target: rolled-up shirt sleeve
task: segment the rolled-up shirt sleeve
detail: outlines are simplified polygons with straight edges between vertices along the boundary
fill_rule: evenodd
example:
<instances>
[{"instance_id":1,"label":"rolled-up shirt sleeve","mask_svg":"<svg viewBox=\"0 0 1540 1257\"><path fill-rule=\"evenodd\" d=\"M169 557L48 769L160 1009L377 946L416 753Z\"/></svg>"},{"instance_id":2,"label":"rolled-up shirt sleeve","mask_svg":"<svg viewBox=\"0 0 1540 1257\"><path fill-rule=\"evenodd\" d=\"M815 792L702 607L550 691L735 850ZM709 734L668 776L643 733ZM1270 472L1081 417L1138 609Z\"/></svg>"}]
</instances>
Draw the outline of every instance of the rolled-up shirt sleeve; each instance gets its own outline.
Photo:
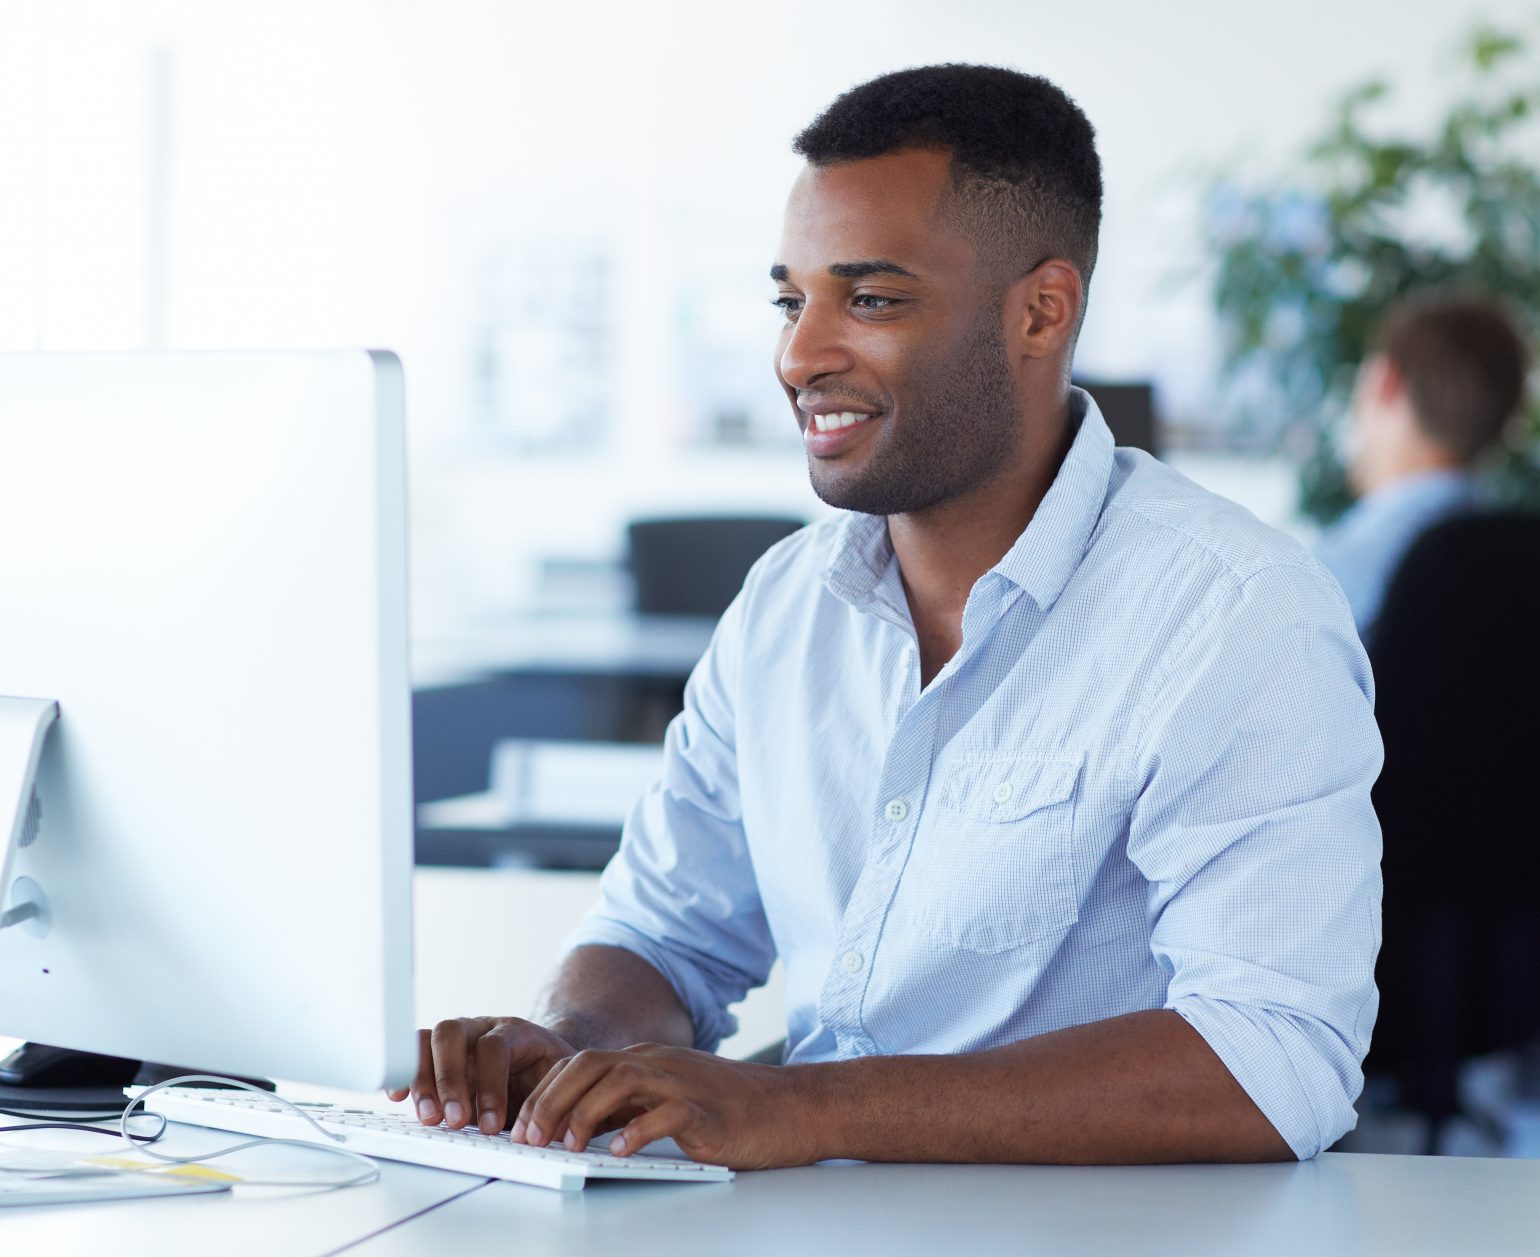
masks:
<instances>
[{"instance_id":1,"label":"rolled-up shirt sleeve","mask_svg":"<svg viewBox=\"0 0 1540 1257\"><path fill-rule=\"evenodd\" d=\"M737 1028L729 1007L767 979L775 955L743 829L735 747L736 675L746 593L728 609L686 687L684 709L666 731L662 777L634 807L625 824L620 850L602 874L600 899L565 943L565 950L587 945L609 945L627 949L647 961L668 980L693 1019L696 1047L710 1051Z\"/></svg>"},{"instance_id":2,"label":"rolled-up shirt sleeve","mask_svg":"<svg viewBox=\"0 0 1540 1257\"><path fill-rule=\"evenodd\" d=\"M1138 799L1130 819L1129 856L1149 882L1152 954L1170 975L1166 1004L1197 1030L1300 1159L1314 1156L1351 1128L1378 999L1372 976L1380 939L1380 833L1369 795L1382 761L1369 667L1341 592L1318 565L1274 565L1220 586L1162 662L1135 720L1134 765Z\"/></svg>"}]
</instances>

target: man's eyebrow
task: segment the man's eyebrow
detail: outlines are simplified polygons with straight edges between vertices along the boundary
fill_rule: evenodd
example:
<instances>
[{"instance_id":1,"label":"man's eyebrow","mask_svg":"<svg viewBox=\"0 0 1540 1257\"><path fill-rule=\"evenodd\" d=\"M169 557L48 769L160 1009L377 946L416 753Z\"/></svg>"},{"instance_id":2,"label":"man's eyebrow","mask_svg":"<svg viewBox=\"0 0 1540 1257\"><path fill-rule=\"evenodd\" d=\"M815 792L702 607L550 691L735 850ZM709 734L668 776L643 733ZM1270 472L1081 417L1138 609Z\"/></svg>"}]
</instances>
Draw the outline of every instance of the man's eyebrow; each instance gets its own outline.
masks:
<instances>
[{"instance_id":1,"label":"man's eyebrow","mask_svg":"<svg viewBox=\"0 0 1540 1257\"><path fill-rule=\"evenodd\" d=\"M920 277L897 263L881 259L867 260L832 264L828 269L830 274L838 278L854 279L879 274L892 275L917 281ZM769 276L772 281L786 283L789 279L789 269L783 264L775 264L770 268Z\"/></svg>"},{"instance_id":2,"label":"man's eyebrow","mask_svg":"<svg viewBox=\"0 0 1540 1257\"><path fill-rule=\"evenodd\" d=\"M881 259L875 259L844 263L835 263L829 267L830 274L839 278L859 278L880 274L892 275L914 280L919 280L918 276L906 268L894 262Z\"/></svg>"}]
</instances>

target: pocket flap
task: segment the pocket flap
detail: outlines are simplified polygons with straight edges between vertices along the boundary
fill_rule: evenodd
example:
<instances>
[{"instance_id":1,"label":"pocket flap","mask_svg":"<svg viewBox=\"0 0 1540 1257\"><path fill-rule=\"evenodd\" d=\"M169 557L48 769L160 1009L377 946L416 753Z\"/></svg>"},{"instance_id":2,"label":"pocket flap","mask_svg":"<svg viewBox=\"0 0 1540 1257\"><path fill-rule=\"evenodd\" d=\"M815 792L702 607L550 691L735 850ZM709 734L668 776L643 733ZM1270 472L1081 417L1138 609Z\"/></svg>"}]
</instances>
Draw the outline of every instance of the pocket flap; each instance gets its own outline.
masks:
<instances>
[{"instance_id":1,"label":"pocket flap","mask_svg":"<svg viewBox=\"0 0 1540 1257\"><path fill-rule=\"evenodd\" d=\"M1084 754L1056 753L1025 753L1012 755L982 757L961 761L946 780L940 801L946 807L983 820L1003 822L1016 821L1040 809L1067 801L1073 797L1084 760Z\"/></svg>"}]
</instances>

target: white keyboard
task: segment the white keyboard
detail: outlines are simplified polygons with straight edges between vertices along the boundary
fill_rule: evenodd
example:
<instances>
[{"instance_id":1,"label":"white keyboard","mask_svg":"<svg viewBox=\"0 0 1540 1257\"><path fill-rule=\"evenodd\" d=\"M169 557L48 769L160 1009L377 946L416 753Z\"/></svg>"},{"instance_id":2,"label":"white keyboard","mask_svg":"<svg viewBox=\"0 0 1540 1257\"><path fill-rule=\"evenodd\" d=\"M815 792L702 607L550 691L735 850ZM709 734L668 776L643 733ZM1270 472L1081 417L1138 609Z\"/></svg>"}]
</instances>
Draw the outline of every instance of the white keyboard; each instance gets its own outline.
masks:
<instances>
[{"instance_id":1,"label":"white keyboard","mask_svg":"<svg viewBox=\"0 0 1540 1257\"><path fill-rule=\"evenodd\" d=\"M294 1102L328 1132L344 1135L343 1144L326 1138L284 1105L251 1092L176 1086L150 1096L143 1107L174 1121L261 1137L290 1139L344 1148L364 1155L569 1191L581 1189L588 1178L640 1179L673 1182L720 1182L733 1178L733 1172L725 1167L642 1153L620 1158L596 1151L572 1152L558 1144L544 1149L510 1142L507 1134L485 1135L471 1128L455 1132L443 1126L425 1127L405 1111L301 1101ZM592 1146L604 1146L607 1141L600 1136Z\"/></svg>"}]
</instances>

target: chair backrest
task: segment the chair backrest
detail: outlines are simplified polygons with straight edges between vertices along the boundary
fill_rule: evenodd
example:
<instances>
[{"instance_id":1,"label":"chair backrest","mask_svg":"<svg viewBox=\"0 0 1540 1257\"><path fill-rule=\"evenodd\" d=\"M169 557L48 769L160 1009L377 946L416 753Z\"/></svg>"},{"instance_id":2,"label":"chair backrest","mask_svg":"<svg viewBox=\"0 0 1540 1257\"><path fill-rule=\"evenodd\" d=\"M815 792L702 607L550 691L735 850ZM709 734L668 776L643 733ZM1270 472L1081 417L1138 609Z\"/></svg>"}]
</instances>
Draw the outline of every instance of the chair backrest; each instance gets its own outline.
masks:
<instances>
[{"instance_id":1,"label":"chair backrest","mask_svg":"<svg viewBox=\"0 0 1540 1257\"><path fill-rule=\"evenodd\" d=\"M1540 708L1540 516L1497 512L1456 517L1433 527L1414 543L1391 582L1368 647L1376 681L1376 713L1385 745L1385 767L1372 796L1384 833L1384 943L1377 972L1382 1002L1369 1064L1400 1071L1409 1083L1412 1106L1438 1119L1458 1110L1454 1072L1460 1059L1521 1044L1540 1030Z\"/></svg>"},{"instance_id":2,"label":"chair backrest","mask_svg":"<svg viewBox=\"0 0 1540 1257\"><path fill-rule=\"evenodd\" d=\"M752 564L774 544L804 526L805 520L787 517L745 516L637 519L628 525L628 561L635 588L634 609L643 614L720 616L739 591Z\"/></svg>"},{"instance_id":3,"label":"chair backrest","mask_svg":"<svg viewBox=\"0 0 1540 1257\"><path fill-rule=\"evenodd\" d=\"M1150 383L1137 381L1120 383L1076 378L1074 383L1089 392L1096 402L1110 430L1117 445L1139 448L1159 458L1161 453L1153 387Z\"/></svg>"},{"instance_id":4,"label":"chair backrest","mask_svg":"<svg viewBox=\"0 0 1540 1257\"><path fill-rule=\"evenodd\" d=\"M1540 844L1524 837L1540 838L1540 520L1540 516L1508 512L1460 516L1433 527L1414 544L1392 579L1369 648L1377 687L1376 710L1386 746L1385 769L1375 789L1376 808L1394 846L1386 865L1417 876L1399 889L1422 902L1463 903L1528 902L1539 892Z\"/></svg>"}]
</instances>

